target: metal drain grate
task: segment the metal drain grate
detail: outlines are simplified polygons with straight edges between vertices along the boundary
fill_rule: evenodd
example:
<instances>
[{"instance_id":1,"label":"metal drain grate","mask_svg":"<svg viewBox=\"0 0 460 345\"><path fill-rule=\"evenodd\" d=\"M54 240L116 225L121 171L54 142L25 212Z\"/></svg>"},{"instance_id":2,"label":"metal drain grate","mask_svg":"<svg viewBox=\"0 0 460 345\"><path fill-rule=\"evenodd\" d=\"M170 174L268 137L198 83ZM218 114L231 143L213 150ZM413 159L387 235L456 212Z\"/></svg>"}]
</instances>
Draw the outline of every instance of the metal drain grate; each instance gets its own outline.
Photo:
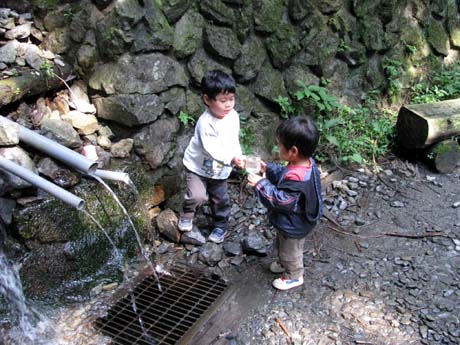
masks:
<instances>
[{"instance_id":1,"label":"metal drain grate","mask_svg":"<svg viewBox=\"0 0 460 345\"><path fill-rule=\"evenodd\" d=\"M150 275L134 288L133 294L127 294L116 303L109 311L107 317L96 319L96 326L103 334L112 337L112 344L135 345L179 344L195 323L222 297L227 285L222 279L206 276L202 273L191 271L181 267L174 267L169 270L171 275L162 274L159 278L162 291L159 290L156 279Z\"/></svg>"}]
</instances>

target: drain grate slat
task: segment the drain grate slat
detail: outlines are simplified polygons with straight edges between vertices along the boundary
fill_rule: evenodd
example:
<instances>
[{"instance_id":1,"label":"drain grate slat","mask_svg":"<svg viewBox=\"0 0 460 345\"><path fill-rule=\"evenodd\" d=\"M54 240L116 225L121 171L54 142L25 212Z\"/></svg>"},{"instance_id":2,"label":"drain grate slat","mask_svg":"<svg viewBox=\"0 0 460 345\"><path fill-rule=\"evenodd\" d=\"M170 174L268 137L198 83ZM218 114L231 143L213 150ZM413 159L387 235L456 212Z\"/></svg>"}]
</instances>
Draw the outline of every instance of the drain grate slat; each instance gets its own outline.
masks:
<instances>
[{"instance_id":1,"label":"drain grate slat","mask_svg":"<svg viewBox=\"0 0 460 345\"><path fill-rule=\"evenodd\" d=\"M113 344L147 345L168 344L173 345L178 343L197 323L202 316L220 299L227 288L227 284L222 279L207 276L202 272L191 271L183 267L176 266L171 268L168 273L159 275L160 292L156 279L152 276L146 277L129 292L115 303L105 316L96 320L95 325L104 335L111 337Z\"/></svg>"}]
</instances>

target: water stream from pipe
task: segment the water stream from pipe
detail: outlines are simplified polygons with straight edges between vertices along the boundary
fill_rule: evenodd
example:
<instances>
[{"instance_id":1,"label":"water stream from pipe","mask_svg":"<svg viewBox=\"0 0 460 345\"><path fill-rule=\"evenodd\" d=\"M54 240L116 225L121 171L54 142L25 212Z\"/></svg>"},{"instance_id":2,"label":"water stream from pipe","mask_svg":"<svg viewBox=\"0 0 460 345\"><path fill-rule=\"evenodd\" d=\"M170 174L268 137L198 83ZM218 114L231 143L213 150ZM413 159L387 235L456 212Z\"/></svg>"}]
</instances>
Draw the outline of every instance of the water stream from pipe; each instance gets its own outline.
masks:
<instances>
[{"instance_id":1,"label":"water stream from pipe","mask_svg":"<svg viewBox=\"0 0 460 345\"><path fill-rule=\"evenodd\" d=\"M106 188L106 189L112 196L123 212L127 218L130 225L134 232L137 243L140 250L141 254L149 266L156 280L158 287L159 291L163 291L157 274L153 264L151 260L146 253L141 240L139 233L136 228L129 214L124 206L117 196L110 187L104 180L97 176L93 174L89 175L96 180ZM135 186L132 182L127 185ZM147 223L149 223L148 218L147 219Z\"/></svg>"},{"instance_id":2,"label":"water stream from pipe","mask_svg":"<svg viewBox=\"0 0 460 345\"><path fill-rule=\"evenodd\" d=\"M148 332L145 327L144 322L141 316L138 312L138 310L134 293L132 286L129 282L130 281L128 275L128 266L123 264L123 257L113 241L107 232L97 220L86 210L81 211L92 220L104 234L112 246L115 252L116 256L116 262L118 262L123 273L124 282L128 287L129 293L131 300L132 308L134 312L137 316L143 334L143 338L146 340L149 345L156 345L152 337Z\"/></svg>"}]
</instances>

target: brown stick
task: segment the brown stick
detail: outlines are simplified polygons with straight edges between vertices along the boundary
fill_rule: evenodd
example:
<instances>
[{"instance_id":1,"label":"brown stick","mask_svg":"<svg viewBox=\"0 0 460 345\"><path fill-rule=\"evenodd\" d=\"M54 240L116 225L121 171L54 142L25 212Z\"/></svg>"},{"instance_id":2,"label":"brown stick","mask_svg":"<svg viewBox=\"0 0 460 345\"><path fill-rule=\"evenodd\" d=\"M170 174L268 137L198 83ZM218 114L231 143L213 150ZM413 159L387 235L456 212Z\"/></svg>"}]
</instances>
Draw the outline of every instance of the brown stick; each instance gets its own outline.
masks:
<instances>
[{"instance_id":1,"label":"brown stick","mask_svg":"<svg viewBox=\"0 0 460 345\"><path fill-rule=\"evenodd\" d=\"M386 236L395 237L418 239L430 237L444 237L448 238L450 237L446 236L440 232L433 232L417 235L409 234L405 234L394 232L387 232L374 235L370 236L364 236L347 232L341 230L328 225L328 229L329 228L337 232L345 235L349 235L357 237L364 239L379 238Z\"/></svg>"},{"instance_id":2,"label":"brown stick","mask_svg":"<svg viewBox=\"0 0 460 345\"><path fill-rule=\"evenodd\" d=\"M289 333L289 332L283 322L278 318L276 318L276 321L279 325L288 338L291 344L292 344L292 338Z\"/></svg>"}]
</instances>

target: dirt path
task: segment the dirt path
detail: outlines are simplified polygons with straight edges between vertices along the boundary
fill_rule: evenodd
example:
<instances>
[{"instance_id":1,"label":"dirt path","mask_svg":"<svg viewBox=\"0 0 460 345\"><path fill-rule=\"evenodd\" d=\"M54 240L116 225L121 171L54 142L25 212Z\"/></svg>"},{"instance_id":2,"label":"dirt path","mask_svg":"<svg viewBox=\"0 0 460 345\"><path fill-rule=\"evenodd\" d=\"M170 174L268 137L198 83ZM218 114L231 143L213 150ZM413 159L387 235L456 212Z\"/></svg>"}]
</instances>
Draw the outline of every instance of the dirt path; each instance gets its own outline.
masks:
<instances>
[{"instance_id":1,"label":"dirt path","mask_svg":"<svg viewBox=\"0 0 460 345\"><path fill-rule=\"evenodd\" d=\"M214 344L278 344L460 344L460 278L460 169L449 175L435 174L421 165L415 165L395 159L386 163L382 172L377 175L370 175L357 171L341 172L330 177L328 182L346 180L350 190L358 192L352 197L343 196L346 189L327 187L326 202L335 218L332 222L324 219L307 242L305 250L306 273L304 286L289 292L276 292L270 285L273 275L267 273L266 260L260 259L254 262L264 272L259 278L258 286L266 297L263 302L254 306L235 332L228 332Z\"/></svg>"}]
</instances>

